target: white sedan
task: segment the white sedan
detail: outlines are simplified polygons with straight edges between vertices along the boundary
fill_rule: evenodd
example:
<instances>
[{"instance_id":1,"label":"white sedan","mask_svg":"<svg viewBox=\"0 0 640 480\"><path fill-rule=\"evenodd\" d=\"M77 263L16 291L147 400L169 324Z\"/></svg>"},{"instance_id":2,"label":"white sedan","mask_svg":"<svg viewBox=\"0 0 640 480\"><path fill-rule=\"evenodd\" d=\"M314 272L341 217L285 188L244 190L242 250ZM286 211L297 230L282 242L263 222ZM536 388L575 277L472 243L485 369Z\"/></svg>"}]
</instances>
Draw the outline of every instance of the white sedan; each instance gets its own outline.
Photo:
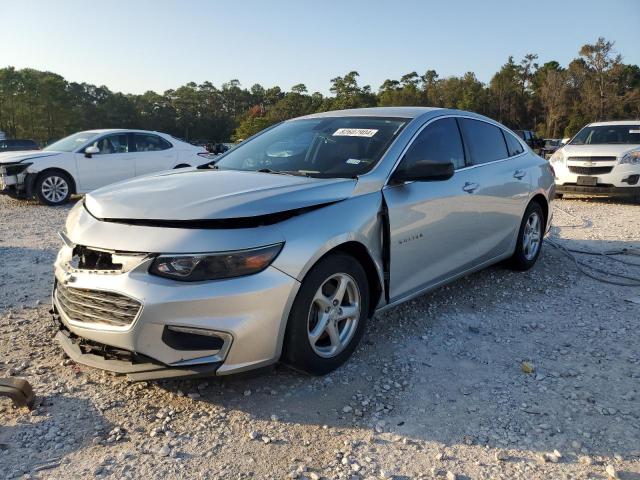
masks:
<instances>
[{"instance_id":1,"label":"white sedan","mask_svg":"<svg viewBox=\"0 0 640 480\"><path fill-rule=\"evenodd\" d=\"M30 198L34 196L46 205L59 205L65 203L72 194L82 194L103 186L134 177L164 170L199 165L207 161L208 153L203 147L194 146L163 133L138 130L105 129L79 132L62 139L39 151L28 151L0 153L0 192L16 198Z\"/></svg>"}]
</instances>

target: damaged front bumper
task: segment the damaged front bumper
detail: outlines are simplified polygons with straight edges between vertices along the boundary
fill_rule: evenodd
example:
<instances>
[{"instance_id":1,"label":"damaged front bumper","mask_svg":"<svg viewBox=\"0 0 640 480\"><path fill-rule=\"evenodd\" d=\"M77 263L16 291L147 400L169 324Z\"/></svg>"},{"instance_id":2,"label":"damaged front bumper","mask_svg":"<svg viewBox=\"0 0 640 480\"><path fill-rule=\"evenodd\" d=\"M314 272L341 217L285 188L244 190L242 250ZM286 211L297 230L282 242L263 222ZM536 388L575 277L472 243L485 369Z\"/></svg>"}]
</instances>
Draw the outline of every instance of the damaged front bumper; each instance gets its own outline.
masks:
<instances>
[{"instance_id":1,"label":"damaged front bumper","mask_svg":"<svg viewBox=\"0 0 640 480\"><path fill-rule=\"evenodd\" d=\"M289 307L300 284L291 277L272 267L254 275L223 280L185 284L150 275L148 269L153 257L101 252L101 266L109 269L87 269L71 267L70 259L79 252L86 258L99 252L66 244L61 250L55 263L55 281L52 299L56 325L60 331L56 337L68 356L78 363L123 374L134 380L142 380L210 375L223 375L268 365L277 362ZM107 257L118 264L105 263Z\"/></svg>"},{"instance_id":2,"label":"damaged front bumper","mask_svg":"<svg viewBox=\"0 0 640 480\"><path fill-rule=\"evenodd\" d=\"M34 186L36 178L36 174L28 173L27 170L31 163L11 163L0 165L0 194L5 194L17 198L27 198L33 195Z\"/></svg>"},{"instance_id":3,"label":"damaged front bumper","mask_svg":"<svg viewBox=\"0 0 640 480\"><path fill-rule=\"evenodd\" d=\"M59 329L55 338L70 359L77 363L127 376L130 380L135 381L157 380L169 378L192 378L215 375L222 362L211 362L206 364L181 367L171 367L145 356L84 339L74 334L63 325L55 306L52 311L54 322Z\"/></svg>"}]
</instances>

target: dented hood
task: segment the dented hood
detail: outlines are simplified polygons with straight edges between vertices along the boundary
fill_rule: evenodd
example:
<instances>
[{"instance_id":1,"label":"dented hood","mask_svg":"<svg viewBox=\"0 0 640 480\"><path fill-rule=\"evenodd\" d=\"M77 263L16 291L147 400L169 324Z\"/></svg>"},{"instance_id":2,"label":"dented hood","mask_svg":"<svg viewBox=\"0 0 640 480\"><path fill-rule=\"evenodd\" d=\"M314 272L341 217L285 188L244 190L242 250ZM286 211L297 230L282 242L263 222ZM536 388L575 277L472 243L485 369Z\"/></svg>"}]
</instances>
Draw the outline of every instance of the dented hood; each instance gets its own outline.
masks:
<instances>
[{"instance_id":1,"label":"dented hood","mask_svg":"<svg viewBox=\"0 0 640 480\"><path fill-rule=\"evenodd\" d=\"M255 172L224 170L193 170L172 171L134 179L104 187L87 194L85 201L86 208L93 216L100 219L121 221L134 220L146 222L155 220L168 221L213 220L247 218L292 211L340 201L350 196L356 184L356 179L323 179Z\"/></svg>"}]
</instances>

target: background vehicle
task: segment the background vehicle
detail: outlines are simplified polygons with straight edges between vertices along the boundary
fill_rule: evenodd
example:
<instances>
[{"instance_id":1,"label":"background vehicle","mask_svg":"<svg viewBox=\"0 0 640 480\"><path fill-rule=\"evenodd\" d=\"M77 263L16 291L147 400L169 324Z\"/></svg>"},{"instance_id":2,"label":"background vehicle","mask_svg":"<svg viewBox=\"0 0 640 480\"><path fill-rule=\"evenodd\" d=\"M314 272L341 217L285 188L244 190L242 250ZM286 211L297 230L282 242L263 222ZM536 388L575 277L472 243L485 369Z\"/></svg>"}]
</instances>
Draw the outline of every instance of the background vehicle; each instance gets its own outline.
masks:
<instances>
[{"instance_id":1,"label":"background vehicle","mask_svg":"<svg viewBox=\"0 0 640 480\"><path fill-rule=\"evenodd\" d=\"M613 121L592 123L580 130L569 143L554 153L550 161L556 172L556 190L559 195L566 193L575 193L591 195L622 196L640 200L640 121Z\"/></svg>"},{"instance_id":2,"label":"background vehicle","mask_svg":"<svg viewBox=\"0 0 640 480\"><path fill-rule=\"evenodd\" d=\"M544 144L541 150L540 154L543 158L547 159L557 150L563 146L562 139L544 139Z\"/></svg>"},{"instance_id":3,"label":"background vehicle","mask_svg":"<svg viewBox=\"0 0 640 480\"><path fill-rule=\"evenodd\" d=\"M36 150L40 149L39 148L36 142L32 140L28 139L4 139L0 141L0 153L10 151Z\"/></svg>"},{"instance_id":4,"label":"background vehicle","mask_svg":"<svg viewBox=\"0 0 640 480\"><path fill-rule=\"evenodd\" d=\"M538 153L540 149L544 148L545 141L537 136L533 131L529 130L513 130L520 138L522 138L529 147Z\"/></svg>"},{"instance_id":5,"label":"background vehicle","mask_svg":"<svg viewBox=\"0 0 640 480\"><path fill-rule=\"evenodd\" d=\"M226 374L264 366L282 359L296 368L314 374L324 374L340 366L354 351L370 315L504 259L515 269L525 270L535 265L549 221L549 200L553 195L553 175L549 163L537 156L511 131L484 116L456 110L402 107L361 109L322 113L287 121L262 131L221 156L212 167L160 173L93 191L70 212L63 246L56 260L54 302L61 330L57 337L73 360L106 369L116 368L139 379L200 374ZM131 365L132 355L142 355L141 363ZM380 339L380 352L386 351L385 339ZM106 363L98 355L115 356Z\"/></svg>"},{"instance_id":6,"label":"background vehicle","mask_svg":"<svg viewBox=\"0 0 640 480\"><path fill-rule=\"evenodd\" d=\"M206 150L181 141L163 133L138 130L109 129L80 132L60 140L39 151L28 151L16 153L0 153L0 191L17 198L27 198L35 196L44 204L58 205L66 202L72 194L84 193L112 183L163 170L183 167L196 166L206 161Z\"/></svg>"}]
</instances>

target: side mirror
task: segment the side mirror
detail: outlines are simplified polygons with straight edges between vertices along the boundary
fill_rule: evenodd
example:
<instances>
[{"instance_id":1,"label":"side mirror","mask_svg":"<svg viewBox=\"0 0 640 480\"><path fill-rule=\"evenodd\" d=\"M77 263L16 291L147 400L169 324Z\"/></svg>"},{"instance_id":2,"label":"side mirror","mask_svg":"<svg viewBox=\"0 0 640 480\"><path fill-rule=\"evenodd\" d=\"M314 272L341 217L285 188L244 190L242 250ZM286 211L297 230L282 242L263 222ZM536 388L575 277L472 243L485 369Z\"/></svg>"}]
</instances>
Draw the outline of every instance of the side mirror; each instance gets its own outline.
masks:
<instances>
[{"instance_id":1,"label":"side mirror","mask_svg":"<svg viewBox=\"0 0 640 480\"><path fill-rule=\"evenodd\" d=\"M390 179L397 184L413 181L440 181L450 179L454 174L454 164L451 162L442 162L426 160L420 160L409 165L403 166L403 161Z\"/></svg>"},{"instance_id":2,"label":"side mirror","mask_svg":"<svg viewBox=\"0 0 640 480\"><path fill-rule=\"evenodd\" d=\"M98 154L100 153L100 149L96 146L94 145L92 145L85 148L85 157L87 158L91 158L92 156L93 155Z\"/></svg>"}]
</instances>

